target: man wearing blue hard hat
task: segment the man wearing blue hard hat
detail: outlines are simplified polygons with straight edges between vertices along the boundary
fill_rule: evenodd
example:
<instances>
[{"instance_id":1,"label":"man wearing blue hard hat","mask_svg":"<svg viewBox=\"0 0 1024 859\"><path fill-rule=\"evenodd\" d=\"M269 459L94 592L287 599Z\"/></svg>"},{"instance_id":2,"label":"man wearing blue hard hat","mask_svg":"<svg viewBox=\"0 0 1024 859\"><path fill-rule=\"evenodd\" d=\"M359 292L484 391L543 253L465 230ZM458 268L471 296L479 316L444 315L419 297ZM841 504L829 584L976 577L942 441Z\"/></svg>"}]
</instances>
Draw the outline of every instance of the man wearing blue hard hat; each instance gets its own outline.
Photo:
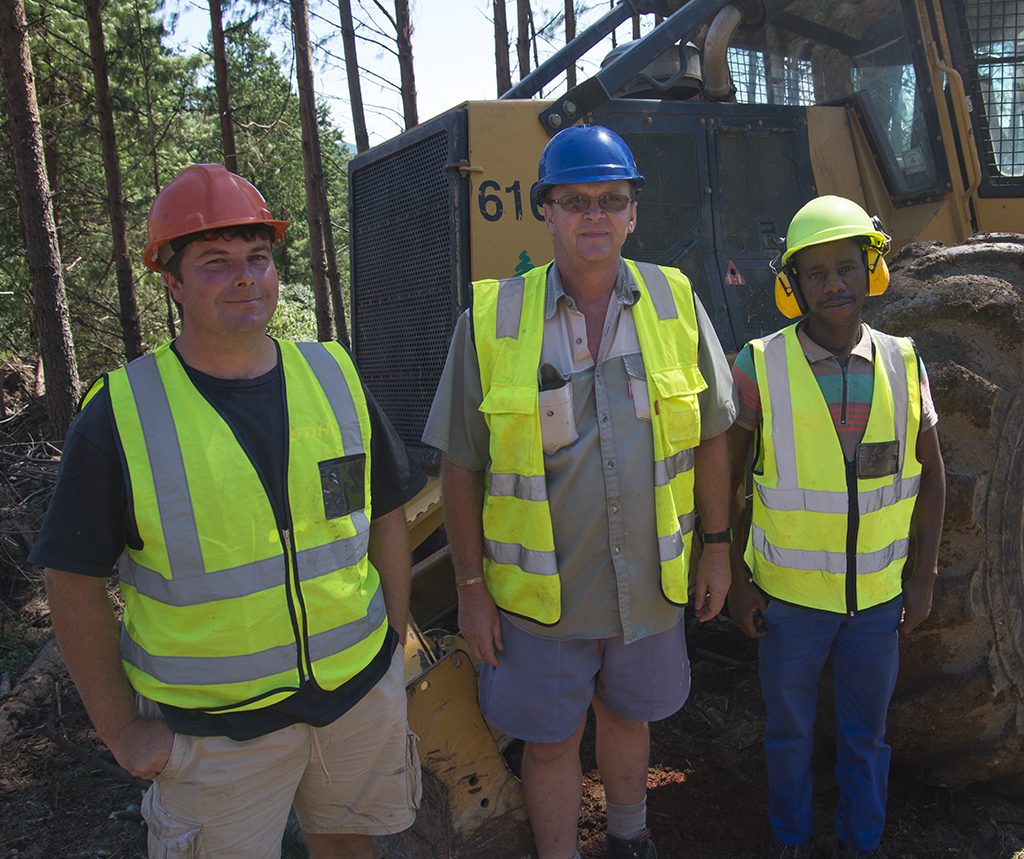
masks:
<instances>
[{"instance_id":1,"label":"man wearing blue hard hat","mask_svg":"<svg viewBox=\"0 0 1024 859\"><path fill-rule=\"evenodd\" d=\"M656 857L645 817L650 722L676 713L690 691L682 608L690 599L700 621L717 616L728 588L728 471L725 435L735 416L730 371L715 333L689 282L677 269L623 259L621 249L638 222L637 193L645 182L625 141L605 127L583 126L563 130L547 143L532 194L552 237L554 261L518 277L474 283L472 305L459 320L423 440L445 451L442 469L446 521L458 584L460 628L481 668L480 709L496 728L525 741L522 770L525 797L540 859L575 858L582 783L579 748L589 708L595 709L597 761L607 796L608 857ZM698 527L705 543L693 583L688 577Z\"/></svg>"}]
</instances>

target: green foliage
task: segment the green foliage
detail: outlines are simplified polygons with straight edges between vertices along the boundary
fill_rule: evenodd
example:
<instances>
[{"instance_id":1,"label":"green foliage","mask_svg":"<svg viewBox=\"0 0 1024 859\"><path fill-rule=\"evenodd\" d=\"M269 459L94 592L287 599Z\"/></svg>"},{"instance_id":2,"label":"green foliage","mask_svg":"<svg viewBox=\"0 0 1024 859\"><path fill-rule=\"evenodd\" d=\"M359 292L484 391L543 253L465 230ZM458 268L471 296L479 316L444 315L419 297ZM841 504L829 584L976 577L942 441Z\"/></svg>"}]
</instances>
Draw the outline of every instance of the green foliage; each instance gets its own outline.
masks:
<instances>
[{"instance_id":1,"label":"green foliage","mask_svg":"<svg viewBox=\"0 0 1024 859\"><path fill-rule=\"evenodd\" d=\"M307 284L281 284L278 307L267 330L272 336L299 341L314 341L318 338L314 313L314 298L312 288Z\"/></svg>"},{"instance_id":2,"label":"green foliage","mask_svg":"<svg viewBox=\"0 0 1024 859\"><path fill-rule=\"evenodd\" d=\"M32 59L79 373L85 381L124 361L104 169L102 161L84 8L71 0L26 0ZM158 0L107 0L102 11L109 74L143 342L150 349L169 337L163 283L140 264L146 240L146 216L155 192L190 163L222 160L211 51L207 48L184 56L169 49ZM298 103L294 88L253 19L233 24L225 19L230 80L240 172L263 192L274 215L292 222L284 239L274 249L284 289L275 329L290 336L315 337L310 282L309 245ZM0 358L33 355L38 349L33 333L31 287L25 258L5 104L0 102L0 293L0 323ZM340 224L346 210L346 150L324 107L320 112L321 145L333 221ZM336 229L339 254L345 253L344 236ZM347 273L347 259L341 257L338 268Z\"/></svg>"}]
</instances>

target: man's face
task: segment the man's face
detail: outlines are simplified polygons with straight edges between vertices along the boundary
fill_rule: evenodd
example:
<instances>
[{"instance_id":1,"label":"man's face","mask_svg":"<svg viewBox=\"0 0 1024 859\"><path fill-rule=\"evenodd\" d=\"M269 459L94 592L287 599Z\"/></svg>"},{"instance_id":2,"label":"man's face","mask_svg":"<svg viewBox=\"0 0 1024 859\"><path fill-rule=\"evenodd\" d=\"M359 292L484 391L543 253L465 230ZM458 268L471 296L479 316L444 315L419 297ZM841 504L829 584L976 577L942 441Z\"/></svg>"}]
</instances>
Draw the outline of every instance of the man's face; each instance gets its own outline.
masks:
<instances>
[{"instance_id":1,"label":"man's face","mask_svg":"<svg viewBox=\"0 0 1024 859\"><path fill-rule=\"evenodd\" d=\"M603 195L621 195L632 198L633 193L632 185L626 180L615 181L554 186L547 193L547 200L562 200L579 195L590 198L589 209L584 212L574 212L561 205L549 201L544 204L545 222L553 238L555 258L583 268L618 260L623 244L636 225L637 207L635 202L630 203L622 212L602 211L597 200Z\"/></svg>"},{"instance_id":2,"label":"man's face","mask_svg":"<svg viewBox=\"0 0 1024 859\"><path fill-rule=\"evenodd\" d=\"M821 325L830 328L845 328L859 323L861 312L867 298L868 280L863 251L859 243L851 238L809 247L798 252L795 257L799 285L810 316Z\"/></svg>"},{"instance_id":3,"label":"man's face","mask_svg":"<svg viewBox=\"0 0 1024 859\"><path fill-rule=\"evenodd\" d=\"M182 250L180 281L165 272L164 279L173 299L182 306L183 328L217 337L230 337L235 334L264 331L277 306L279 282L268 239L257 235L250 239L235 236L193 241Z\"/></svg>"}]
</instances>

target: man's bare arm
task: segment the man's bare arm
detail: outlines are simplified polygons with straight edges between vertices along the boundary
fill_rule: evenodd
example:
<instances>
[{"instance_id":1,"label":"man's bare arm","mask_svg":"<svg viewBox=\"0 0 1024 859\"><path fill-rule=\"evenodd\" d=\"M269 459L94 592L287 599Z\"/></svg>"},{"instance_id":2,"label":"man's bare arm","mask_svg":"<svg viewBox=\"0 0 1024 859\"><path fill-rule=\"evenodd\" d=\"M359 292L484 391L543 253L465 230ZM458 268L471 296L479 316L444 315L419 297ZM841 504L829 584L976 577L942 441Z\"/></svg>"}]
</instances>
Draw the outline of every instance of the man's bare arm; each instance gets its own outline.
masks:
<instances>
[{"instance_id":1,"label":"man's bare arm","mask_svg":"<svg viewBox=\"0 0 1024 859\"><path fill-rule=\"evenodd\" d=\"M482 524L483 474L461 468L445 457L441 470L445 522L457 582L481 579L483 574L483 529ZM503 649L497 609L483 582L478 582L458 588L460 630L468 643L473 658L496 667L498 663L496 652Z\"/></svg>"},{"instance_id":2,"label":"man's bare arm","mask_svg":"<svg viewBox=\"0 0 1024 859\"><path fill-rule=\"evenodd\" d=\"M909 634L930 615L934 583L938 573L938 556L941 539L945 502L945 475L936 426L919 435L918 448L922 469L920 488L914 512L914 524L917 546L917 560L912 578L904 585L904 618L900 628L903 634Z\"/></svg>"},{"instance_id":3,"label":"man's bare arm","mask_svg":"<svg viewBox=\"0 0 1024 859\"><path fill-rule=\"evenodd\" d=\"M411 565L407 526L404 507L400 507L370 522L368 558L378 572L390 626L397 632L403 645L406 641L411 583Z\"/></svg>"},{"instance_id":4,"label":"man's bare arm","mask_svg":"<svg viewBox=\"0 0 1024 859\"><path fill-rule=\"evenodd\" d=\"M119 628L106 592L106 579L50 569L46 569L45 580L53 625L62 654L91 719L101 738L123 768L137 777L152 778L162 770L170 753L173 733L165 721L140 717L135 705L135 695L122 666L119 648Z\"/></svg>"},{"instance_id":5,"label":"man's bare arm","mask_svg":"<svg viewBox=\"0 0 1024 859\"><path fill-rule=\"evenodd\" d=\"M727 439L725 432L714 437L703 440L695 450L695 499L704 532L711 533L723 531L729 526L729 469ZM697 618L703 622L713 619L722 609L730 584L729 549L728 544L707 544L703 548L697 571L694 606Z\"/></svg>"},{"instance_id":6,"label":"man's bare arm","mask_svg":"<svg viewBox=\"0 0 1024 859\"><path fill-rule=\"evenodd\" d=\"M733 620L747 636L756 638L764 635L762 616L766 603L763 595L751 581L750 573L744 560L744 550L749 524L747 506L747 480L751 466L751 449L755 433L735 423L728 433L730 469L731 526L733 531L733 543L730 554L732 581L728 598L730 614Z\"/></svg>"}]
</instances>

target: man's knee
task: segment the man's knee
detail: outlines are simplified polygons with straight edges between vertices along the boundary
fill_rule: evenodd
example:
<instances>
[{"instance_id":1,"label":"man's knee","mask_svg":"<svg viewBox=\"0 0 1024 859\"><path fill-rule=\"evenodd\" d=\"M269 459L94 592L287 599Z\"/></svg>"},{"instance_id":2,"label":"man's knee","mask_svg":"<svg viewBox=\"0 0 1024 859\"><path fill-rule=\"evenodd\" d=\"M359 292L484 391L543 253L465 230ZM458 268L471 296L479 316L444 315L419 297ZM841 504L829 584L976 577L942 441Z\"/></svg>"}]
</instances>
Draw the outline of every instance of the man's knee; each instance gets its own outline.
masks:
<instances>
[{"instance_id":1,"label":"man's knee","mask_svg":"<svg viewBox=\"0 0 1024 859\"><path fill-rule=\"evenodd\" d=\"M524 756L530 759L530 762L541 766L550 765L569 757L578 757L581 738L585 725L585 718L579 726L570 736L563 740L555 743L541 743L529 741L524 743Z\"/></svg>"},{"instance_id":2,"label":"man's knee","mask_svg":"<svg viewBox=\"0 0 1024 859\"><path fill-rule=\"evenodd\" d=\"M625 718L615 713L595 697L592 702L596 717L598 730L610 730L624 734L640 736L645 734L648 730L649 723L645 721L636 721Z\"/></svg>"}]
</instances>

